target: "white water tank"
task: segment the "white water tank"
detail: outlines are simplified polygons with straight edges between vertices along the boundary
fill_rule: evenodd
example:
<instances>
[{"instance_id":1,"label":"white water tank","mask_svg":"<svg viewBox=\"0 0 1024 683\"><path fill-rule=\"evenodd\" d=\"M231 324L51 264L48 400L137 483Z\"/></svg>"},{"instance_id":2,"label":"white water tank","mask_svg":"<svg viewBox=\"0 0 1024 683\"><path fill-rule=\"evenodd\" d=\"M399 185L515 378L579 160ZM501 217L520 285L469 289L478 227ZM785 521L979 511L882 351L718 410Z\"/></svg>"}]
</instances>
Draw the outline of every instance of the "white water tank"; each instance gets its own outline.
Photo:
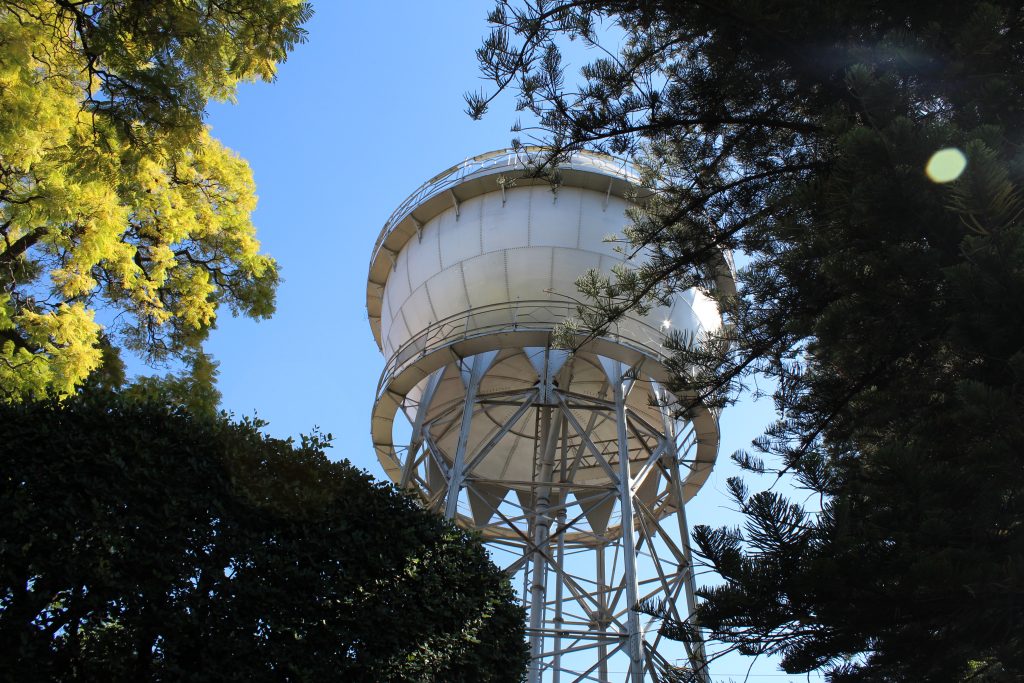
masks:
<instances>
[{"instance_id":1,"label":"white water tank","mask_svg":"<svg viewBox=\"0 0 1024 683\"><path fill-rule=\"evenodd\" d=\"M382 230L372 255L367 294L368 315L375 339L387 361L378 391L372 426L375 448L387 474L399 482L403 459L393 443L393 420L398 409L404 409L413 423L411 408L420 404L427 376L455 359L490 350L501 350L480 392L512 392L537 383L537 369L531 366L530 350L548 347L553 327L576 313L576 280L591 268L607 273L625 258L615 247L629 221L626 212L637 186L626 163L604 155L580 151L558 168L559 184L529 176L527 152L503 150L477 156L445 171L425 183L395 211ZM722 325L716 303L700 291L690 290L672 297L671 305L619 321L604 337L589 342L579 351L571 389L585 396L599 396L605 380L596 355L617 359L632 367L642 362L644 374L664 381L665 334L669 329L699 335ZM535 444L526 438L504 442L478 469L480 476L517 482L530 480ZM687 483L687 498L691 497L707 477L718 450L717 420L709 411L698 408L693 419L698 445ZM449 372L431 397L431 417L460 403L466 393L457 373ZM637 391L631 401L632 412L656 426L660 416L645 394ZM438 452L454 453L457 431L437 435ZM469 449L484 443L490 434L485 421L469 435ZM614 424L594 427L594 440L614 440ZM487 409L496 424L514 407ZM605 476L595 464L589 473L592 482ZM732 278L725 274L719 281L730 287Z\"/></svg>"}]
</instances>

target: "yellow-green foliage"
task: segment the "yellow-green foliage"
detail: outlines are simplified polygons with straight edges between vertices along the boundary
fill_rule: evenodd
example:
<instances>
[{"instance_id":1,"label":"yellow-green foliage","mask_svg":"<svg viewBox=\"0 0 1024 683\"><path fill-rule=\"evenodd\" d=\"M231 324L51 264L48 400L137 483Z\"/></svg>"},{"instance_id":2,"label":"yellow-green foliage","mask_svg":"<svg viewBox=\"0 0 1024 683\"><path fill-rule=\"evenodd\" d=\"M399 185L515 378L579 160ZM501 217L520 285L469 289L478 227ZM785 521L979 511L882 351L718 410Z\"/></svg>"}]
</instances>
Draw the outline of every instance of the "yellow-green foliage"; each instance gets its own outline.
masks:
<instances>
[{"instance_id":1,"label":"yellow-green foliage","mask_svg":"<svg viewBox=\"0 0 1024 683\"><path fill-rule=\"evenodd\" d=\"M0 397L14 401L70 392L102 363L95 309L107 308L118 323L106 336L157 359L192 353L213 325L220 302L249 317L266 317L273 312L277 274L274 260L260 253L250 217L257 201L248 164L211 137L201 119L208 98L230 99L239 80L272 79L276 65L303 36L300 26L310 15L308 4L294 0L230 0L212 5L167 0L60 3L53 0L24 0L0 5Z\"/></svg>"}]
</instances>

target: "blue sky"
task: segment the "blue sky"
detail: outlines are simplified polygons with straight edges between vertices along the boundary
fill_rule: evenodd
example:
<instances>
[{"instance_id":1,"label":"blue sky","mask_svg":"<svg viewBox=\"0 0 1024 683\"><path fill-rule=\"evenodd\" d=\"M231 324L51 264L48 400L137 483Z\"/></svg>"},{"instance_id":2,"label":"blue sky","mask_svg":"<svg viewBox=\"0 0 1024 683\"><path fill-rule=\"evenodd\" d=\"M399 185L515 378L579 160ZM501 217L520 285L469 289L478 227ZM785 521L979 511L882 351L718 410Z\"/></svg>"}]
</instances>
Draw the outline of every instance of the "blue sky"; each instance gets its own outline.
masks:
<instances>
[{"instance_id":1,"label":"blue sky","mask_svg":"<svg viewBox=\"0 0 1024 683\"><path fill-rule=\"evenodd\" d=\"M481 86L474 52L485 32L490 0L451 0L447 3L316 1L316 15L308 26L309 38L281 68L277 83L242 86L236 105L211 105L208 119L214 135L250 162L261 201L254 218L264 250L278 260L284 280L278 292L277 314L267 322L233 318L224 310L207 348L219 362L223 407L239 416L256 414L270 423L266 430L276 436L297 436L316 425L335 436L334 457L345 458L382 479L369 437L370 405L384 361L374 343L365 316L366 273L372 245L390 212L422 182L465 158L508 145L516 116L511 99L498 100L483 121L474 122L463 113L462 93ZM748 444L772 418L771 401L747 401L725 412L721 424L723 439L718 466L688 512L691 524L735 524L724 480L736 473L727 456ZM751 660L733 655L712 667L715 680L743 680ZM771 662L760 660L751 670L750 681L789 681Z\"/></svg>"}]
</instances>

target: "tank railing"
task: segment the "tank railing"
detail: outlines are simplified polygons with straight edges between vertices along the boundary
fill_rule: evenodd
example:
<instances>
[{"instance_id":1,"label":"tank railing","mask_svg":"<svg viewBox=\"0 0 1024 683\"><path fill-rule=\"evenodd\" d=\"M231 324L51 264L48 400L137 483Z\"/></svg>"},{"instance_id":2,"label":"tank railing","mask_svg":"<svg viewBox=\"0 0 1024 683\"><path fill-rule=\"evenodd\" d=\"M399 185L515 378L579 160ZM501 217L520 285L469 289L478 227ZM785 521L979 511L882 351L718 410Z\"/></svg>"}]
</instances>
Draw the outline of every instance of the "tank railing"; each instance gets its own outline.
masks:
<instances>
[{"instance_id":1,"label":"tank railing","mask_svg":"<svg viewBox=\"0 0 1024 683\"><path fill-rule=\"evenodd\" d=\"M534 331L549 332L559 323L578 314L576 303L547 300L518 300L473 308L432 323L402 344L392 353L384 368L377 390L377 399L381 396L394 378L410 364L438 350L458 342L511 331ZM624 316L602 337L630 349L660 360L666 358L662 343L665 338L664 332L636 317Z\"/></svg>"},{"instance_id":2,"label":"tank railing","mask_svg":"<svg viewBox=\"0 0 1024 683\"><path fill-rule=\"evenodd\" d=\"M418 205L450 188L459 184L469 177L479 173L504 167L510 170L524 170L529 167L532 154L540 153L544 148L537 146L530 146L517 150L508 149L489 152L468 159L444 171L427 181L404 200L389 217L374 247L371 262L375 261L382 244L392 232ZM589 167L634 183L639 179L632 166L627 160L594 152L573 152L566 167Z\"/></svg>"}]
</instances>

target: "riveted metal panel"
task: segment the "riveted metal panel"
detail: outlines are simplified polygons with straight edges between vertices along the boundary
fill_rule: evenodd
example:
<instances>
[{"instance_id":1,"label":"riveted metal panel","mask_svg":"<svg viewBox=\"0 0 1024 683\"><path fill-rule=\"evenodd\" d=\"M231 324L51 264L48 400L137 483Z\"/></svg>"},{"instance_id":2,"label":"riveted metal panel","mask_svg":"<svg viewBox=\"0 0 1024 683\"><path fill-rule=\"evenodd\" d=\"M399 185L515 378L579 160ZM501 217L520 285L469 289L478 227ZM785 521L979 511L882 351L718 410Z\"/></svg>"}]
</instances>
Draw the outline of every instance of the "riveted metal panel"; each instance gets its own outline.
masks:
<instances>
[{"instance_id":1,"label":"riveted metal panel","mask_svg":"<svg viewBox=\"0 0 1024 683\"><path fill-rule=\"evenodd\" d=\"M387 336L388 342L393 350L397 351L410 337L409 330L399 308L398 311L388 320L388 327L383 331Z\"/></svg>"},{"instance_id":2,"label":"riveted metal panel","mask_svg":"<svg viewBox=\"0 0 1024 683\"><path fill-rule=\"evenodd\" d=\"M424 227L424 240L411 239L403 248L403 254L407 254L409 259L408 276L412 289L418 288L428 279L442 269L438 245L438 238L446 229L445 224L448 214L444 213Z\"/></svg>"},{"instance_id":3,"label":"riveted metal panel","mask_svg":"<svg viewBox=\"0 0 1024 683\"><path fill-rule=\"evenodd\" d=\"M553 276L552 289L563 299L568 301L580 298L575 281L589 269L601 267L601 254L591 251L557 248L553 248Z\"/></svg>"},{"instance_id":4,"label":"riveted metal panel","mask_svg":"<svg viewBox=\"0 0 1024 683\"><path fill-rule=\"evenodd\" d=\"M456 264L434 275L426 283L430 293L430 300L433 304L433 311L437 316L429 322L434 322L447 318L470 308L470 303L467 299L463 278L461 264ZM423 330L422 327L412 333Z\"/></svg>"},{"instance_id":5,"label":"riveted metal panel","mask_svg":"<svg viewBox=\"0 0 1024 683\"><path fill-rule=\"evenodd\" d=\"M568 187L559 189L556 194L545 188L534 188L531 217L530 246L549 246L573 248L577 247L580 218L581 197L589 195L593 199L599 198L594 192Z\"/></svg>"},{"instance_id":6,"label":"riveted metal panel","mask_svg":"<svg viewBox=\"0 0 1024 683\"><path fill-rule=\"evenodd\" d=\"M402 313L410 330L423 330L434 321L435 317L432 311L426 285L423 285L413 291L402 307Z\"/></svg>"},{"instance_id":7,"label":"riveted metal panel","mask_svg":"<svg viewBox=\"0 0 1024 683\"><path fill-rule=\"evenodd\" d=\"M456 221L454 209L449 209L436 219L431 221L431 225L437 225L440 233L440 252L442 266L447 268L459 262L480 254L481 250L480 238L481 220L480 209L483 203L481 198L473 198L462 205L458 219Z\"/></svg>"},{"instance_id":8,"label":"riveted metal panel","mask_svg":"<svg viewBox=\"0 0 1024 683\"><path fill-rule=\"evenodd\" d=\"M494 204L490 203L484 214L483 231L483 249L485 253L503 249L527 246L532 198L531 188L514 188L507 191L507 201L500 210L490 211ZM499 192L494 199L500 200Z\"/></svg>"},{"instance_id":9,"label":"riveted metal panel","mask_svg":"<svg viewBox=\"0 0 1024 683\"><path fill-rule=\"evenodd\" d=\"M581 207L580 232L580 248L586 250L605 254L619 261L623 258L615 251L616 243L605 240L610 236L621 238L623 230L629 223L625 213L628 204L619 197L603 197L597 193L591 193L592 201L584 201Z\"/></svg>"},{"instance_id":10,"label":"riveted metal panel","mask_svg":"<svg viewBox=\"0 0 1024 683\"><path fill-rule=\"evenodd\" d=\"M462 264L465 280L467 284L469 300L473 308L479 308L493 303L507 300L507 291L505 281L505 255L503 251L488 252L478 257L469 259ZM472 283L471 288L467 283Z\"/></svg>"},{"instance_id":11,"label":"riveted metal panel","mask_svg":"<svg viewBox=\"0 0 1024 683\"><path fill-rule=\"evenodd\" d=\"M388 299L389 307L392 312L397 311L408 296L410 292L409 281L405 264L408 255L398 255L396 265L393 270L401 275L394 277L389 277L387 283L384 288L384 296Z\"/></svg>"},{"instance_id":12,"label":"riveted metal panel","mask_svg":"<svg viewBox=\"0 0 1024 683\"><path fill-rule=\"evenodd\" d=\"M548 299L551 295L544 290L549 289L551 279L552 257L552 249L548 247L523 247L507 250L506 255L509 289L515 299L526 300Z\"/></svg>"}]
</instances>

